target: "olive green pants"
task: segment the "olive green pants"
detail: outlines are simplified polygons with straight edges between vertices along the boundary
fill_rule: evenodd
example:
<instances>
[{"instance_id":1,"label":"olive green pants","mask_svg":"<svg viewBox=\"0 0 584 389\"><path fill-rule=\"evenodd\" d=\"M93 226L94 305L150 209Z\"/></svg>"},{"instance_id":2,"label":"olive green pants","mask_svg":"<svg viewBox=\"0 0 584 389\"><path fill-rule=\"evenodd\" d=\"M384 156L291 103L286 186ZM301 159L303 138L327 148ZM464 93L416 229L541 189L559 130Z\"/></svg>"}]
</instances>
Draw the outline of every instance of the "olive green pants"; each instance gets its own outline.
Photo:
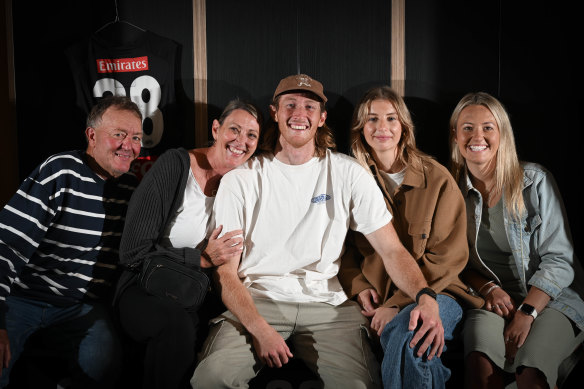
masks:
<instances>
[{"instance_id":1,"label":"olive green pants","mask_svg":"<svg viewBox=\"0 0 584 389\"><path fill-rule=\"evenodd\" d=\"M380 379L379 366L371 349L367 332L367 319L361 314L358 304L350 300L336 307L325 303L294 303L255 298L254 301L259 312L266 320L292 347L295 358L299 358L319 377L324 388L380 388ZM210 332L201 352L199 363L190 384L195 388L246 388L250 380L255 377L263 366L254 352L251 336L237 319L228 311L211 321Z\"/></svg>"},{"instance_id":2,"label":"olive green pants","mask_svg":"<svg viewBox=\"0 0 584 389\"><path fill-rule=\"evenodd\" d=\"M571 321L563 314L551 308L545 308L533 323L529 334L524 344L518 351L512 364L505 359L505 345L503 337L503 333L505 326L505 320L494 313L481 309L468 310L463 333L464 339L465 357L472 351L478 351L483 353L498 367L510 373L515 373L518 368L523 366L536 368L545 374L548 384L552 388L556 385L558 378L558 370L562 364L584 340L584 333L575 334Z\"/></svg>"}]
</instances>

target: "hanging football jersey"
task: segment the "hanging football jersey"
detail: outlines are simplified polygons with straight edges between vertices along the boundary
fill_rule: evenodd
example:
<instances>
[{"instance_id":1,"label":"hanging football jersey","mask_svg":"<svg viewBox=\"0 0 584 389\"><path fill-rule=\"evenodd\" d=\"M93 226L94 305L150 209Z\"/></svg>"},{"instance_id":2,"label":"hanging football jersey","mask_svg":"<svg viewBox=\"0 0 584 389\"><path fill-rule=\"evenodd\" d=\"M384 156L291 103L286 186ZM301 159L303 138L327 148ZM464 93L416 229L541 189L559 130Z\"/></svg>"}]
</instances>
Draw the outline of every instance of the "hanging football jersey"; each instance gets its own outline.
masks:
<instances>
[{"instance_id":1,"label":"hanging football jersey","mask_svg":"<svg viewBox=\"0 0 584 389\"><path fill-rule=\"evenodd\" d=\"M149 31L137 30L134 35L135 39L130 42L115 41L116 39L107 39L105 34L95 33L87 40L81 41L67 49L66 53L72 72L75 85L77 105L87 114L99 98L109 95L128 96L137 104L143 114L143 130L142 155L158 155L170 147L176 147L182 134L172 133L179 131L180 127L171 122L176 119L175 68L177 63L178 43Z\"/></svg>"}]
</instances>

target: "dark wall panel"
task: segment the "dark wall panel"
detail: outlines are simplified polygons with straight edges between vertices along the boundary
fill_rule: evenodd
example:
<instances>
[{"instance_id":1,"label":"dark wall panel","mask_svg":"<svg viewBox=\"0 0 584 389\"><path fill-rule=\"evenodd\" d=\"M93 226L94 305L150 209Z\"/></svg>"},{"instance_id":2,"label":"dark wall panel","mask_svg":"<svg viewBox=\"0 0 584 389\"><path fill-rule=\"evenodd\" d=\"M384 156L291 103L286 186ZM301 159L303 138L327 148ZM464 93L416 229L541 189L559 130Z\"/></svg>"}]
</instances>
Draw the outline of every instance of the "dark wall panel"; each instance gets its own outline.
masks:
<instances>
[{"instance_id":1,"label":"dark wall panel","mask_svg":"<svg viewBox=\"0 0 584 389\"><path fill-rule=\"evenodd\" d=\"M496 94L498 81L498 46L499 14L497 2L408 0L406 4L406 99L417 127L417 141L420 148L436 157L445 165L448 160L448 149L447 126L450 113L457 101L464 93L479 90Z\"/></svg>"},{"instance_id":2,"label":"dark wall panel","mask_svg":"<svg viewBox=\"0 0 584 389\"><path fill-rule=\"evenodd\" d=\"M537 162L548 168L555 176L566 206L578 256L582 257L581 238L583 231L579 221L583 213L583 204L575 185L582 177L579 160L579 136L582 132L582 61L575 58L581 44L581 23L575 19L579 14L573 4L560 6L539 0L528 2L514 2L502 1L482 2L458 0L441 1L409 0L406 4L406 99L417 126L417 140L421 149L435 156L443 163L448 164L448 120L455 105L464 94L475 91L485 91L499 98L510 113L520 159Z\"/></svg>"},{"instance_id":3,"label":"dark wall panel","mask_svg":"<svg viewBox=\"0 0 584 389\"><path fill-rule=\"evenodd\" d=\"M328 124L334 129L340 151L347 151L348 128L353 109L357 100L367 87L381 83L390 84L390 30L391 10L389 1L369 1L366 6L349 0L312 2L306 1L288 2L242 1L229 0L218 2L207 2L208 78L210 120L215 117L228 100L237 96L252 99L268 114L267 108L277 84L281 78L291 74L306 73L322 82L328 99Z\"/></svg>"},{"instance_id":4,"label":"dark wall panel","mask_svg":"<svg viewBox=\"0 0 584 389\"><path fill-rule=\"evenodd\" d=\"M513 2L502 2L501 97L510 112L520 158L541 163L551 171L556 179L565 203L577 252L581 262L584 261L582 238L584 232L581 221L584 214L584 206L579 188L582 179L580 138L584 130L582 110L584 99L582 95L582 61L578 54L581 49L582 31L581 12L577 8L576 3L558 4L541 1L530 2L530 7L521 7Z\"/></svg>"}]
</instances>

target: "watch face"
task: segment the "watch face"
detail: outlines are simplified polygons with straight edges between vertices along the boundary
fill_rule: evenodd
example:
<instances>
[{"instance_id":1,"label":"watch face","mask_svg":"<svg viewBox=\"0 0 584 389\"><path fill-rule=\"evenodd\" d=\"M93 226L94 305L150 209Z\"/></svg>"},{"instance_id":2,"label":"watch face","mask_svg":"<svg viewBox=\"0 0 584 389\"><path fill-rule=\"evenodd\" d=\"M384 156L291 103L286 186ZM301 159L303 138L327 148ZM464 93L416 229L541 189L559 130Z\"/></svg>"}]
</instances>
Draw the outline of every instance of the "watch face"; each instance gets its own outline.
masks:
<instances>
[{"instance_id":1,"label":"watch face","mask_svg":"<svg viewBox=\"0 0 584 389\"><path fill-rule=\"evenodd\" d=\"M523 304L520 306L520 310L525 313L529 315L532 315L535 309L534 307L528 304Z\"/></svg>"}]
</instances>

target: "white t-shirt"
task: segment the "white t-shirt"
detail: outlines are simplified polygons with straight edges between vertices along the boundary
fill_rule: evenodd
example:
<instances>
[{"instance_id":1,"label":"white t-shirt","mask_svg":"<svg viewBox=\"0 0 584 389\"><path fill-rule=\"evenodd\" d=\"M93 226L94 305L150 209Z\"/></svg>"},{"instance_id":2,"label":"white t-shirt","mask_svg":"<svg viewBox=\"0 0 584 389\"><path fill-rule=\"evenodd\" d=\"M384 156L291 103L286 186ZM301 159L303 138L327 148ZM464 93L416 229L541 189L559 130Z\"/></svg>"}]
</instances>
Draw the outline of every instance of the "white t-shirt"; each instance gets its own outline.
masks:
<instances>
[{"instance_id":1,"label":"white t-shirt","mask_svg":"<svg viewBox=\"0 0 584 389\"><path fill-rule=\"evenodd\" d=\"M191 248L195 248L205 239L209 237L213 229L214 224L212 211L215 198L206 196L203 192L190 169L182 204L178 209L175 216L171 220L168 225L162 239L162 245L166 247L183 248L187 247Z\"/></svg>"},{"instance_id":2,"label":"white t-shirt","mask_svg":"<svg viewBox=\"0 0 584 389\"><path fill-rule=\"evenodd\" d=\"M245 239L239 275L252 295L282 301L305 302L324 302L335 305L344 302L347 298L337 278L345 238L348 228L367 234L377 230L390 222L391 218L380 191L371 175L352 158L342 154L328 151L323 158L314 158L302 165L290 165L282 163L271 154L254 158L239 168L231 171L223 177L216 199L214 210L217 225L222 224L224 233L236 229L243 229Z\"/></svg>"},{"instance_id":3,"label":"white t-shirt","mask_svg":"<svg viewBox=\"0 0 584 389\"><path fill-rule=\"evenodd\" d=\"M394 190L402 184L405 175L406 167L399 172L395 173L388 173L383 171L379 171L385 183L389 193L393 197Z\"/></svg>"}]
</instances>

